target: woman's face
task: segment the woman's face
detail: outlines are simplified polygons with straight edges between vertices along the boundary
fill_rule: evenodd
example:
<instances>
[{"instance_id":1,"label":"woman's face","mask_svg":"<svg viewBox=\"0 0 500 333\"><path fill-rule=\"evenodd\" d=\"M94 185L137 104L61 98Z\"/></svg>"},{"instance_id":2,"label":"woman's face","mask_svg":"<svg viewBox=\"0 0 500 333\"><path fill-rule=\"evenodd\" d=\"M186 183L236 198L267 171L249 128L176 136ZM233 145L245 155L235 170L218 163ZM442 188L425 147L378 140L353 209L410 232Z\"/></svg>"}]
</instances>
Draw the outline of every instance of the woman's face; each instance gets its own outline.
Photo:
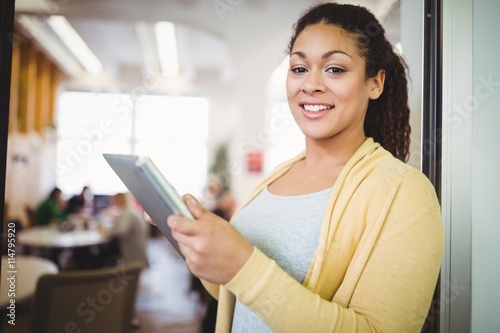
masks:
<instances>
[{"instance_id":1,"label":"woman's face","mask_svg":"<svg viewBox=\"0 0 500 333\"><path fill-rule=\"evenodd\" d=\"M317 24L309 26L302 31L296 39L290 57L290 63L286 86L288 101L293 116L299 127L308 139L318 140L345 139L364 139L363 124L369 100L378 98L383 90L384 72L380 71L376 78L365 79L365 60L358 53L354 41L341 29L333 25Z\"/></svg>"}]
</instances>

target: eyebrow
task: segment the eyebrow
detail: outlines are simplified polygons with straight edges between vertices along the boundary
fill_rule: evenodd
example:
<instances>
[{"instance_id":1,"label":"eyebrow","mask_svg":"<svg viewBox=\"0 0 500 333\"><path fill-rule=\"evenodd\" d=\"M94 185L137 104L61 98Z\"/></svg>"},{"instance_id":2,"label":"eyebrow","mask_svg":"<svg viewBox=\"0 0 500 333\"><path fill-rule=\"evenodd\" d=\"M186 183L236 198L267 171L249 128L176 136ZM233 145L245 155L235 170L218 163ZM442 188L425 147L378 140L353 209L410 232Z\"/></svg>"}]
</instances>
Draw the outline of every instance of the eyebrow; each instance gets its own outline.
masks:
<instances>
[{"instance_id":1,"label":"eyebrow","mask_svg":"<svg viewBox=\"0 0 500 333\"><path fill-rule=\"evenodd\" d=\"M327 58L337 53L343 54L347 56L352 59L352 58L350 55L343 51L337 50L332 50L323 54L321 57L323 59ZM293 52L291 55L296 55L303 59L306 58L306 54L304 52L300 51L295 51L297 52Z\"/></svg>"}]
</instances>

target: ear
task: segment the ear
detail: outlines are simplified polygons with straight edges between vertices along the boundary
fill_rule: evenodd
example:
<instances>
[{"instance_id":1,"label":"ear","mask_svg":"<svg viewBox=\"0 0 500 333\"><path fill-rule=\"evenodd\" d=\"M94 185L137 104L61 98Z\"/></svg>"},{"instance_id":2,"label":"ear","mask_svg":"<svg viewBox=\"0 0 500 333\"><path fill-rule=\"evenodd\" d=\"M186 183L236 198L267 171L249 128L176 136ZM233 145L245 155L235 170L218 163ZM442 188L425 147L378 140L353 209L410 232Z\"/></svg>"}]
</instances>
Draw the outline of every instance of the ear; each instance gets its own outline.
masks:
<instances>
[{"instance_id":1,"label":"ear","mask_svg":"<svg viewBox=\"0 0 500 333\"><path fill-rule=\"evenodd\" d=\"M370 78L370 84L369 82L370 87L370 91L369 98L372 100L378 99L383 92L385 79L385 70L381 69L374 78Z\"/></svg>"}]
</instances>

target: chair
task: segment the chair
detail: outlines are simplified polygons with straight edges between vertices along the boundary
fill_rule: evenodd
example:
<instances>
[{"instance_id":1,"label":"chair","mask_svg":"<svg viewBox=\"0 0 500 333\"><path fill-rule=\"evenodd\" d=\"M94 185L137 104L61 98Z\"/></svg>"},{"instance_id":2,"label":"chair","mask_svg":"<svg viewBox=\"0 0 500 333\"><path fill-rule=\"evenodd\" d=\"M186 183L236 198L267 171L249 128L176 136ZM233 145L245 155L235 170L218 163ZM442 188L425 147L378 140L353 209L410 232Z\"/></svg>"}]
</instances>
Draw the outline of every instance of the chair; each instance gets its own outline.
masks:
<instances>
[{"instance_id":1,"label":"chair","mask_svg":"<svg viewBox=\"0 0 500 333\"><path fill-rule=\"evenodd\" d=\"M140 273L144 265L139 262L132 262L114 267L101 269L80 271L64 272L53 275L44 275L38 280L33 307L31 327L31 333L67 332L118 333L124 333L131 332L132 327L131 323L134 312L135 297Z\"/></svg>"},{"instance_id":2,"label":"chair","mask_svg":"<svg viewBox=\"0 0 500 333\"><path fill-rule=\"evenodd\" d=\"M25 207L25 211L28 221L28 226L30 226L31 227L36 225L36 221L35 210L28 206Z\"/></svg>"}]
</instances>

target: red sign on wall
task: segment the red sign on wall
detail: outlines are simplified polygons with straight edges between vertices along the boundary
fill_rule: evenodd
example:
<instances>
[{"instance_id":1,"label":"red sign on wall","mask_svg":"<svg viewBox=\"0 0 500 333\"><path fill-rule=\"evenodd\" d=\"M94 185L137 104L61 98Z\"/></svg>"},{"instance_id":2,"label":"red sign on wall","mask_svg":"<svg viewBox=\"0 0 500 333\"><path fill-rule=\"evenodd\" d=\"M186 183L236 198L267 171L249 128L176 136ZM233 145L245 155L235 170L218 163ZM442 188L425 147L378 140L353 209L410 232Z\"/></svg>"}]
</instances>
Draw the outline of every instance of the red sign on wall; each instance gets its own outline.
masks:
<instances>
[{"instance_id":1,"label":"red sign on wall","mask_svg":"<svg viewBox=\"0 0 500 333\"><path fill-rule=\"evenodd\" d=\"M258 173L262 172L263 166L263 156L262 152L257 151L247 152L247 171L251 173Z\"/></svg>"}]
</instances>

